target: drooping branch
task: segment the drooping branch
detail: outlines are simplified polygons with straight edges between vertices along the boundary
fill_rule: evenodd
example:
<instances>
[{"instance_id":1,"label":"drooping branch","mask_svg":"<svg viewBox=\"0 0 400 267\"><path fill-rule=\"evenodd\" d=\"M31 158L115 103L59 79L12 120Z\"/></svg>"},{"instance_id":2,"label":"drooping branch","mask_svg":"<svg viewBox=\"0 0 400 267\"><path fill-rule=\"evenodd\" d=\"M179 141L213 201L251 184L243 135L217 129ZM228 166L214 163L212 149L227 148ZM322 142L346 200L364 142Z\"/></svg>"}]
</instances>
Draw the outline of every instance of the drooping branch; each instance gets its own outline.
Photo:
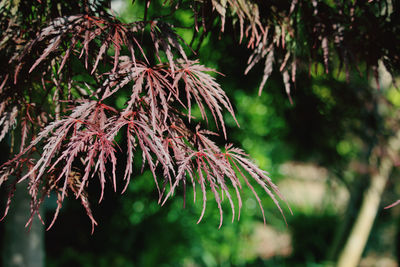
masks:
<instances>
[{"instance_id":1,"label":"drooping branch","mask_svg":"<svg viewBox=\"0 0 400 267\"><path fill-rule=\"evenodd\" d=\"M189 182L200 185L203 196L203 209L199 222L204 214L207 190L211 190L219 207L222 221L222 199L225 194L231 205L234 219L235 208L228 184L233 186L241 208L240 180L250 187L257 199L264 215L260 199L252 185L252 180L261 186L274 201L283 214L275 195L282 197L276 187L264 172L255 165L241 150L228 146L225 153L207 136L215 134L198 128L194 131L191 110L194 104L199 107L203 120L208 121L207 110L211 112L213 120L227 138L222 112L227 111L235 118L232 106L226 94L210 73L215 71L189 59L185 54L180 37L174 31L172 26L164 22L142 21L124 24L113 18L79 14L56 18L44 25L37 36L25 43L21 53L11 58L10 63L14 68L1 73L2 83L1 103L4 107L1 112L2 136L11 131L13 117L22 116L13 106L35 105L35 110L25 112L27 127L36 132L34 136L24 135L19 151L7 162L0 167L0 182L6 181L11 174L18 174L15 184L29 179L29 191L31 195L31 220L35 214L40 217L39 208L45 198L53 192L57 194L57 208L49 228L53 225L67 196L79 198L91 221L93 228L97 224L91 211L87 190L90 180L98 177L101 187L99 202L103 199L104 188L109 179L115 191L121 180L125 180L124 192L128 186L132 172L135 150L141 150L143 164L148 166L152 173L159 193L159 201L164 203L173 194L178 184ZM126 136L126 147L122 147L127 157L124 177L120 180L116 175L119 147L115 140L117 135ZM130 94L122 108L109 105L122 90ZM84 81L76 80L74 68L77 63L88 78ZM138 35L147 34L154 47L143 48ZM33 153L41 155L36 159L30 158ZM8 205L14 192L10 191ZM111 175L107 175L109 168Z\"/></svg>"}]
</instances>

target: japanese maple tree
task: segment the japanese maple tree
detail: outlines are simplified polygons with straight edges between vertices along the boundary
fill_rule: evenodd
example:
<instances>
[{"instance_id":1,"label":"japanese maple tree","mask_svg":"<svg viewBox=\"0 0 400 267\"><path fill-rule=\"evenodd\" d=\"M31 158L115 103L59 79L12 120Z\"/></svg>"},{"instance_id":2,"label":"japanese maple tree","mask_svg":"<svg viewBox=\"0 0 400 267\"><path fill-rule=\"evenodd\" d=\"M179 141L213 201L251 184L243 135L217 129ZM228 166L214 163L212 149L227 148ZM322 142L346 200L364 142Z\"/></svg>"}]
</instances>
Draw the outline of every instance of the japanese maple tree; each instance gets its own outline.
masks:
<instances>
[{"instance_id":1,"label":"japanese maple tree","mask_svg":"<svg viewBox=\"0 0 400 267\"><path fill-rule=\"evenodd\" d=\"M1 139L11 135L12 156L1 168L0 185L12 178L5 216L11 203L16 184L29 179L28 190L31 197L31 217L28 226L36 214L40 219L39 207L52 192L58 195L57 208L53 219L48 228L52 226L67 195L79 198L94 227L97 223L91 212L87 191L90 181L96 177L100 179L101 188L99 203L103 198L104 187L108 180L117 191L117 183L125 182L123 192L127 187L132 176L135 151L140 148L143 163L152 171L159 196L159 202L163 204L174 193L176 186L192 183L195 200L196 185L201 187L203 207L199 222L204 214L208 190L212 191L220 211L221 225L223 220L221 203L225 194L232 208L232 221L236 215L231 186L238 201L240 215L242 183L251 188L264 215L260 199L252 185L250 179L260 185L273 200L283 214L276 196L282 197L266 172L262 170L240 149L228 144L223 150L215 144L212 138L216 133L201 128L192 117L191 107L196 104L200 110L202 119L207 121L209 111L220 132L227 138L223 115L225 109L235 118L233 108L224 91L211 74L215 71L186 56L183 40L175 32L173 26L165 22L146 18L146 10L143 20L127 24L119 21L107 12L105 2L92 3L85 1L73 7L77 10L63 10L62 3L59 17L46 11L55 6L55 2L33 2L33 12L37 17L33 19L31 27L25 29L11 19L11 5L3 5L1 24L4 30L2 38L2 55L11 67L1 71ZM126 151L125 177L116 177L117 149ZM122 109L109 104L121 89L131 92ZM114 139L121 134L126 140L126 147L122 149ZM84 72L87 77L80 80L76 79L77 69ZM142 38L151 40L152 47L142 47ZM9 52L10 43L19 44ZM162 176L157 175L156 169L162 170Z\"/></svg>"},{"instance_id":2,"label":"japanese maple tree","mask_svg":"<svg viewBox=\"0 0 400 267\"><path fill-rule=\"evenodd\" d=\"M31 197L31 220L37 214L40 219L39 207L52 192L58 195L58 204L51 227L67 195L79 198L93 224L97 224L91 212L87 190L91 180L98 177L101 187L100 202L107 182L117 191L117 184L124 183L124 191L132 178L135 150L141 151L143 164L151 170L159 195L159 203L163 204L174 192L177 187L192 184L194 193L197 184L202 191L203 209L199 221L203 217L207 192L211 190L220 210L222 224L222 201L224 194L230 203L234 219L235 209L233 191L236 196L240 215L241 200L240 193L243 183L252 190L263 212L260 199L251 183L259 184L272 199L283 214L277 197L283 198L265 171L260 169L241 149L228 144L222 150L215 142L214 135L220 134L228 139L223 114L227 111L236 121L233 106L215 78L216 71L203 65L195 58L197 49L186 43L176 32L171 18L178 9L185 9L192 14L194 33L193 40L203 40L205 36L217 28L222 37L228 21L238 33L238 43L245 43L252 52L247 65L242 67L246 74L260 61L264 59L264 70L260 86L260 93L275 68L281 73L283 84L290 101L290 91L296 80L296 68L323 65L326 73L330 71L330 55L334 53L348 77L350 68L366 63L366 72L378 75L377 65L381 60L392 74L398 68L400 59L393 53L399 49L392 30L400 30L390 24L396 21L399 5L385 1L303 1L297 0L283 1L218 0L206 1L165 1L162 5L167 15L149 16L149 9L154 3L149 0L144 1L141 19L128 23L121 23L108 8L111 1L106 0L73 2L36 0L11 2L1 1L1 27L0 56L2 63L0 74L0 140L8 138L11 149L10 158L0 168L0 185L7 181L11 184L5 216L18 183L28 179L28 190ZM217 134L203 127L192 115L193 105L199 108L202 120L217 125ZM115 99L121 91L129 92L129 97L122 107L114 106ZM126 151L126 160L121 164L116 154L119 150ZM126 139L126 147L120 147L116 140L119 135ZM117 177L116 168L124 164L124 177ZM377 35L376 26L383 30ZM361 37L370 38L365 43Z\"/></svg>"}]
</instances>

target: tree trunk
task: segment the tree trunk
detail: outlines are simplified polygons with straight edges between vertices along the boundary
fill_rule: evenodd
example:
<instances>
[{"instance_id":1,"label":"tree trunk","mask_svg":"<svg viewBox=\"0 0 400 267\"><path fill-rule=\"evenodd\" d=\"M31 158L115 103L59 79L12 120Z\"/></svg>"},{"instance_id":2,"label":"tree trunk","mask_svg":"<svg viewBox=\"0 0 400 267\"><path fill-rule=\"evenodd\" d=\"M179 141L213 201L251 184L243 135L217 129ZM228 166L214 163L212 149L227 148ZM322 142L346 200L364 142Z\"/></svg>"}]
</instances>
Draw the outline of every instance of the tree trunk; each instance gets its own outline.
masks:
<instances>
[{"instance_id":1,"label":"tree trunk","mask_svg":"<svg viewBox=\"0 0 400 267\"><path fill-rule=\"evenodd\" d=\"M398 132L396 136L390 139L387 146L387 154L381 156L379 160L379 165L378 172L372 175L371 183L364 195L362 204L358 215L349 237L339 257L337 267L354 267L358 265L363 252L375 219L377 214L382 194L393 167L393 160L389 155L396 153L400 147L400 132Z\"/></svg>"},{"instance_id":2,"label":"tree trunk","mask_svg":"<svg viewBox=\"0 0 400 267\"><path fill-rule=\"evenodd\" d=\"M7 216L4 220L5 226L4 233L2 259L3 257L3 267L41 267L45 266L44 237L44 227L41 223L38 218L34 219L30 230L24 226L30 217L30 204L29 206L30 197L27 191L27 184L24 182L17 185L17 188Z\"/></svg>"},{"instance_id":3,"label":"tree trunk","mask_svg":"<svg viewBox=\"0 0 400 267\"><path fill-rule=\"evenodd\" d=\"M346 209L343 216L343 220L341 222L337 227L335 232L335 236L330 249L328 257L328 261L334 261L338 259L339 255L342 251L343 246L347 239L350 234L351 229L354 224L357 215L363 200L363 196L368 186L367 182L365 178L370 178L363 175L359 174L356 178L354 182L349 189L350 195Z\"/></svg>"}]
</instances>

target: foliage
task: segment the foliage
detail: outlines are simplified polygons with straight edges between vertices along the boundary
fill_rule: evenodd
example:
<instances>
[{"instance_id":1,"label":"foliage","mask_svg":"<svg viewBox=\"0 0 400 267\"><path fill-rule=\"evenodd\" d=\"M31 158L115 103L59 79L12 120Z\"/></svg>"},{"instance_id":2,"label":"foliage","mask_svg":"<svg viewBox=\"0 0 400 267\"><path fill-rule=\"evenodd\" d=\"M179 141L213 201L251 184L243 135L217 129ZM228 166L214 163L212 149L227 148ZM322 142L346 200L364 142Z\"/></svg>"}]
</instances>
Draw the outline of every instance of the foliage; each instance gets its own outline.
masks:
<instances>
[{"instance_id":1,"label":"foliage","mask_svg":"<svg viewBox=\"0 0 400 267\"><path fill-rule=\"evenodd\" d=\"M225 93L210 74L213 70L188 59L171 25L163 22L145 20L125 25L107 14L101 2L95 5L85 3L80 6L85 14L74 14L53 18L48 22L46 17L38 17L44 21L26 32L19 28L17 34L10 32L15 22L5 15L2 25L8 26L3 38L3 57L11 56L8 61L13 68L2 71L2 138L16 125L20 138L12 144L12 149L19 149L11 159L2 165L0 182L4 182L14 175L5 212L6 216L17 183L29 180L29 192L32 198L30 223L36 213L40 219L39 207L51 192L57 193L57 208L49 229L57 217L65 196L71 194L80 199L94 227L97 223L91 213L87 190L90 181L97 173L101 186L100 202L103 198L108 166L112 169L110 177L115 192L117 185L116 170L118 166L116 153L119 148L114 138L122 134L126 140L127 157L124 177L126 189L131 177L134 152L138 147L142 152L143 166L147 163L152 173L159 192L159 202L164 203L174 192L177 185L192 182L193 188L199 183L202 192L203 208L199 221L203 216L206 205L207 186L212 191L220 211L220 227L223 219L221 202L225 193L231 205L234 220L235 214L235 205L226 184L228 180L234 187L240 211L241 203L240 192L242 179L253 191L263 212L260 199L245 174L249 174L270 196L282 212L274 195L282 196L265 172L257 167L242 150L228 145L222 151L209 137L213 132L190 126L192 101L200 108L202 119L207 121L206 106L226 138L225 126L222 111L224 107L234 117L233 109ZM121 89L131 87L129 98L120 110L109 105ZM142 48L139 40L139 33L149 35L153 47ZM46 8L51 8L53 4L35 3L33 11L47 15ZM74 67L81 64L85 79L81 81L75 78ZM7 51L12 43L23 44L14 51ZM156 169L162 169L163 180L160 186ZM4 5L3 9L12 13L12 6ZM174 59L173 48L180 55L180 59ZM155 59L145 55L151 52L155 53ZM40 32L33 38L28 36L36 31ZM41 157L35 160L35 153L39 153ZM101 60L104 67L98 66Z\"/></svg>"},{"instance_id":2,"label":"foliage","mask_svg":"<svg viewBox=\"0 0 400 267\"><path fill-rule=\"evenodd\" d=\"M132 176L135 151L139 149L142 153L143 166L147 164L153 175L162 205L173 194L177 186L189 184L201 186L203 206L199 221L203 218L207 190L211 190L218 205L222 224L222 199L225 194L235 217L235 204L227 184L233 185L240 212L241 202L241 180L252 190L261 207L261 202L251 182L259 184L281 210L275 195L283 198L266 173L253 163L243 151L228 144L223 150L211 139L216 134L197 124L192 112L193 107L198 107L202 120L207 122L210 115L226 140L227 134L223 112L227 110L236 121L233 108L225 92L215 80L215 71L202 65L192 57L208 34L217 26L222 34L230 29L239 35L238 42L245 40L252 53L244 67L246 74L261 60L265 61L259 94L275 68L281 73L285 90L291 102L290 90L295 81L298 67L323 65L326 73L330 72L330 57L334 52L339 61L339 69L344 68L347 78L351 68L365 62L367 75L371 69L377 78L380 60L392 74L399 66L399 58L394 53L399 49L396 41L399 4L395 1L298 1L252 1L248 0L178 1L164 2L160 14L152 15L151 6L160 4L145 0L143 18L124 24L108 12L109 1L85 1L69 4L62 1L37 1L1 2L1 26L0 58L10 65L0 70L0 139L11 136L10 144L13 155L1 168L0 184L12 178L7 208L10 204L16 184L29 179L32 219L47 196L53 191L58 195L57 208L51 227L56 219L65 197L69 194L79 198L94 226L96 222L91 213L87 189L92 178L98 176L101 187L100 202L108 177L116 192L118 179L115 171L124 163L125 192ZM176 32L174 14L178 9L188 10L192 15L193 38L188 46ZM126 162L117 161L119 150L126 153ZM119 147L117 140L126 139L126 147ZM119 107L113 103L122 97L124 101ZM198 43L198 48L191 50L194 42ZM130 92L125 100L123 92Z\"/></svg>"}]
</instances>

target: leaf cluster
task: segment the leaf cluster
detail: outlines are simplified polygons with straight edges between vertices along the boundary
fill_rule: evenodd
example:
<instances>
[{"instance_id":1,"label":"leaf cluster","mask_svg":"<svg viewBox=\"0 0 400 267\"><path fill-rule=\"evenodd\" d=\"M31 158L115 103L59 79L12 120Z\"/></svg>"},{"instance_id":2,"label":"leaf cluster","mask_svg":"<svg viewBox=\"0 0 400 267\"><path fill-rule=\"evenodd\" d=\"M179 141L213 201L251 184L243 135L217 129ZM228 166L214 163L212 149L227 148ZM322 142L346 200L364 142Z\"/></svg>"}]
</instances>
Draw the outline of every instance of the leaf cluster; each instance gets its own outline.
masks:
<instances>
[{"instance_id":1,"label":"leaf cluster","mask_svg":"<svg viewBox=\"0 0 400 267\"><path fill-rule=\"evenodd\" d=\"M226 138L223 111L227 111L235 118L232 106L225 93L210 73L215 71L188 58L172 25L162 21L146 20L126 24L105 13L102 5L94 5L84 2L81 7L84 13L61 16L42 23L37 30L37 35L32 38L5 31L1 42L17 42L20 38L25 38L18 50L2 51L11 67L0 72L0 104L1 140L9 133L16 137L11 145L14 152L12 158L0 167L0 185L9 179L11 183L5 216L9 208L16 184L27 180L31 201L31 216L28 225L36 213L40 219L39 208L47 196L53 193L57 195L57 208L49 229L57 217L66 196L72 195L81 201L94 227L97 223L91 212L87 190L90 182L97 177L101 186L99 202L103 199L105 184L109 179L115 192L120 179L115 172L120 165L117 154L120 150L126 152L126 162L123 180L125 180L124 193L132 177L135 151L139 149L142 154L142 164L151 170L159 195L159 203L163 204L174 192L177 186L191 183L195 192L195 186L200 185L204 207L199 220L203 218L206 205L206 191L212 190L220 211L221 225L223 216L221 203L225 194L231 205L234 220L235 204L228 185L232 184L238 200L239 218L241 203L240 192L243 182L254 192L263 213L261 201L251 183L250 178L262 187L282 212L275 195L282 196L265 171L261 170L242 150L227 144L223 151L212 140L213 132L194 126L191 110L194 103L199 107L202 119L208 122L207 109ZM130 93L122 108L117 108L111 104L121 91ZM126 138L126 147L119 147L116 141L117 135ZM86 76L85 80L76 79L78 69ZM143 39L150 40L151 46L142 47ZM162 172L161 179L157 170Z\"/></svg>"}]
</instances>

